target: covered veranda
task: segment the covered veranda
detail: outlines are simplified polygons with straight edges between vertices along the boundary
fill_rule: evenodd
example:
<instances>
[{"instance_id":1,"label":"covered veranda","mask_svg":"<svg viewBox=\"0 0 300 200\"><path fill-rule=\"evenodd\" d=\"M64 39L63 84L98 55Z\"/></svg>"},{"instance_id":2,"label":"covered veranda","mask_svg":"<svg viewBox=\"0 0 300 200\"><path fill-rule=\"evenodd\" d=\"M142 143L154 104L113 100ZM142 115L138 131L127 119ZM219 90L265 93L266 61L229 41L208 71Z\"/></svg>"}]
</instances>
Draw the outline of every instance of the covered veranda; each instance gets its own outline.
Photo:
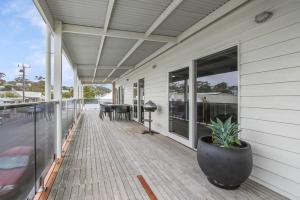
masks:
<instances>
[{"instance_id":1,"label":"covered veranda","mask_svg":"<svg viewBox=\"0 0 300 200\"><path fill-rule=\"evenodd\" d=\"M165 0L145 1L123 0L103 0L99 1L91 0L86 1L74 0L63 1L55 0L32 0L47 25L46 44L46 62L45 93L46 101L50 101L51 79L51 49L53 49L54 65L54 99L61 102L62 78L62 53L66 56L74 71L74 99L83 99L83 85L94 84L112 83L113 99L114 103L124 103L124 89L115 87L116 81L128 73L139 68L161 54L178 45L206 27L222 18L248 2L248 0L218 0L214 1L206 0ZM61 103L57 107L57 121L61 122ZM57 141L57 157L61 158L61 141ZM61 123L57 124L57 138L61 138ZM138 108L137 116L141 118L141 108ZM51 39L52 35L54 47L51 47Z\"/></svg>"},{"instance_id":2,"label":"covered veranda","mask_svg":"<svg viewBox=\"0 0 300 200\"><path fill-rule=\"evenodd\" d=\"M71 141L56 179L48 198L50 200L97 199L118 199L122 200L129 199L149 199L182 200L197 200L201 199L218 200L239 200L243 199L256 200L284 200L286 198L250 180L245 183L237 190L233 191L216 188L207 181L205 176L199 168L196 157L196 152L171 139L159 134L151 135L145 135L141 134L145 128L136 122L124 121L110 121L108 117L103 120L100 119L97 111L90 109L83 111L81 119L77 127L71 137ZM141 175L155 196L149 194L140 180Z\"/></svg>"},{"instance_id":3,"label":"covered veranda","mask_svg":"<svg viewBox=\"0 0 300 200\"><path fill-rule=\"evenodd\" d=\"M53 36L54 52L54 92L56 123L55 128L56 162L60 166L52 189L45 190L44 198L57 199L180 199L285 199L274 191L292 199L298 199L299 195L299 123L299 104L294 104L299 98L299 41L300 5L298 1L262 0L253 1L245 0L88 0L33 0L36 6L47 25L46 44L46 101L50 101L51 79L51 36ZM254 169L250 180L234 191L222 190L211 185L198 167L194 145L197 141L196 96L197 71L195 64L195 60L233 47L237 50L233 57L236 61L237 86L230 91L236 96L236 117L246 131L242 136L254 146ZM83 110L79 121L67 141L70 147L62 149L62 59L64 52L74 70L74 99L83 99L82 86L89 84L112 83L113 97L114 103L125 103L135 106L136 97L139 96L136 121L109 121L106 117L102 122L98 115L98 111ZM187 73L185 84L185 97L187 108L184 113L188 139L169 132L169 78L172 72L185 67ZM155 128L161 135L145 135L141 134L147 124L142 125L143 119L141 108L145 100L153 100L159 104L158 112L154 114ZM265 19L256 21L258 14L268 15ZM276 98L273 103L269 103L272 97ZM214 74L213 70L207 74Z\"/></svg>"}]
</instances>

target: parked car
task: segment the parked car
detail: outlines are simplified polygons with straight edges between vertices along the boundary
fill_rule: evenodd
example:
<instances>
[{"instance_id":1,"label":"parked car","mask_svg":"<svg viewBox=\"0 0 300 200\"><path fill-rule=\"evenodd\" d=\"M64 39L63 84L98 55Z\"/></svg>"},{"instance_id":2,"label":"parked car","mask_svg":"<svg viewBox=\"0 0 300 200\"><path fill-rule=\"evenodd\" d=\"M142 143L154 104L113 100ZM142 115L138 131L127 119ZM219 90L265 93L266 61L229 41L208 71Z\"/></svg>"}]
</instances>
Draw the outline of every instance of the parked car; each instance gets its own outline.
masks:
<instances>
[{"instance_id":1,"label":"parked car","mask_svg":"<svg viewBox=\"0 0 300 200\"><path fill-rule=\"evenodd\" d=\"M27 146L19 146L8 149L0 154L0 200L9 199L14 199L18 197L23 193L27 193L24 190L26 184L29 184L29 180L32 180L34 175L33 173L34 167L34 151L33 147Z\"/></svg>"}]
</instances>

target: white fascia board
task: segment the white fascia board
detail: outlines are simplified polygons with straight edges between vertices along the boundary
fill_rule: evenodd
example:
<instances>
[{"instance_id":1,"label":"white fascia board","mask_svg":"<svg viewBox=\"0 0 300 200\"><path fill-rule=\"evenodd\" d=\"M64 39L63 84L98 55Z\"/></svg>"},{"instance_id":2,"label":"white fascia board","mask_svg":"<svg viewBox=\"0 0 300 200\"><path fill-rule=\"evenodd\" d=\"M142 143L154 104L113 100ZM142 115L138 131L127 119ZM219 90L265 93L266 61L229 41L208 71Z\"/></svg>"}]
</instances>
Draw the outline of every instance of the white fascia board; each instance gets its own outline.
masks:
<instances>
[{"instance_id":1,"label":"white fascia board","mask_svg":"<svg viewBox=\"0 0 300 200\"><path fill-rule=\"evenodd\" d=\"M46 1L44 0L33 0L33 2L36 7L38 11L42 17L44 21L49 28L52 34L53 32L54 34L54 21L53 16L52 16Z\"/></svg>"}]
</instances>

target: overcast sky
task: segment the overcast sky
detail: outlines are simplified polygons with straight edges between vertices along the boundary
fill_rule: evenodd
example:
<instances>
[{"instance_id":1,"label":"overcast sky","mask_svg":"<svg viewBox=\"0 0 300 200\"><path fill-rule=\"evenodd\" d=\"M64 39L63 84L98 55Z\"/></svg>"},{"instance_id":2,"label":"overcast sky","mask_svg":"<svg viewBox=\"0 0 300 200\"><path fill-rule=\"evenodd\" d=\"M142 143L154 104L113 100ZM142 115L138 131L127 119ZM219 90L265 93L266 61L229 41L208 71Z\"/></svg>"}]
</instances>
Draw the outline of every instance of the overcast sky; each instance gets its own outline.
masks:
<instances>
[{"instance_id":1,"label":"overcast sky","mask_svg":"<svg viewBox=\"0 0 300 200\"><path fill-rule=\"evenodd\" d=\"M33 3L32 0L0 0L0 72L6 73L6 80L12 80L19 74L17 66L20 63L30 64L31 68L27 72L27 78L33 81L35 76L45 76L44 64L45 62L45 24ZM69 64L65 57L63 57L63 85L71 86L73 81L73 73Z\"/></svg>"}]
</instances>

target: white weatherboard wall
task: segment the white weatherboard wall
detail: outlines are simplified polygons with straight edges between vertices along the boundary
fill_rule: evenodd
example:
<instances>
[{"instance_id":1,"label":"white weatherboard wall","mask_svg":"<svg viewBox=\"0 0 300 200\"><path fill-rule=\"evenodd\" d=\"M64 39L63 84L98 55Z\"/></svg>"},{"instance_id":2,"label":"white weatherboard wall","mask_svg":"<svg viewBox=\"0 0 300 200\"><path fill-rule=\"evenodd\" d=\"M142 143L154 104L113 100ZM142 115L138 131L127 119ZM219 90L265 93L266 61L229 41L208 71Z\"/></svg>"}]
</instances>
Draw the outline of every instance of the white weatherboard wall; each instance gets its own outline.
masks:
<instances>
[{"instance_id":1,"label":"white weatherboard wall","mask_svg":"<svg viewBox=\"0 0 300 200\"><path fill-rule=\"evenodd\" d=\"M125 103L132 104L133 90L133 83L141 78L145 78L145 100L151 100L159 105L158 111L153 114L153 129L165 135L175 138L186 145L191 146L192 142L187 140L177 138L168 132L168 72L185 67L192 67L193 60L219 51L238 44L240 52L240 120L242 129L241 138L251 143L253 150L254 167L251 178L276 191L292 199L300 199L300 1L284 0L254 0L233 12L167 52L141 67L123 77L116 82L117 87L123 85L125 90ZM266 10L274 12L274 16L268 21L262 24L254 23L254 15ZM154 70L153 65L157 66Z\"/></svg>"}]
</instances>

